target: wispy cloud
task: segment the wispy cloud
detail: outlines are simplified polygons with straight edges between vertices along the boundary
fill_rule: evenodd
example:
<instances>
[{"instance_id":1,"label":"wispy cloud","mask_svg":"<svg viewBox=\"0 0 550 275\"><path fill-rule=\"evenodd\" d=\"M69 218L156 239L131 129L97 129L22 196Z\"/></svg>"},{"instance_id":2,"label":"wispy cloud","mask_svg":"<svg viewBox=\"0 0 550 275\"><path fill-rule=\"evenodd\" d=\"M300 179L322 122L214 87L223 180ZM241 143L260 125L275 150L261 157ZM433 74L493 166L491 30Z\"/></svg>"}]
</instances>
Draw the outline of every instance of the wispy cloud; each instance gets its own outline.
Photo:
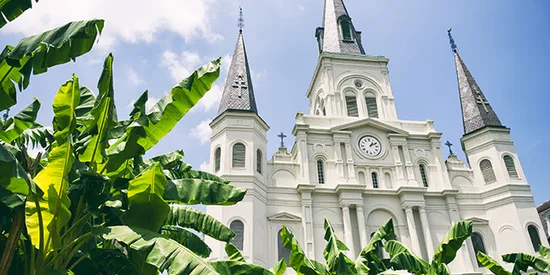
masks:
<instances>
[{"instance_id":1,"label":"wispy cloud","mask_svg":"<svg viewBox=\"0 0 550 275\"><path fill-rule=\"evenodd\" d=\"M129 68L127 72L127 77L130 83L136 86L138 86L145 83L145 82L133 68Z\"/></svg>"},{"instance_id":2,"label":"wispy cloud","mask_svg":"<svg viewBox=\"0 0 550 275\"><path fill-rule=\"evenodd\" d=\"M211 129L209 123L210 125L211 120L204 120L200 122L200 123L190 130L190 137L196 138L199 139L200 143L203 144L207 143L210 139L211 135Z\"/></svg>"}]
</instances>

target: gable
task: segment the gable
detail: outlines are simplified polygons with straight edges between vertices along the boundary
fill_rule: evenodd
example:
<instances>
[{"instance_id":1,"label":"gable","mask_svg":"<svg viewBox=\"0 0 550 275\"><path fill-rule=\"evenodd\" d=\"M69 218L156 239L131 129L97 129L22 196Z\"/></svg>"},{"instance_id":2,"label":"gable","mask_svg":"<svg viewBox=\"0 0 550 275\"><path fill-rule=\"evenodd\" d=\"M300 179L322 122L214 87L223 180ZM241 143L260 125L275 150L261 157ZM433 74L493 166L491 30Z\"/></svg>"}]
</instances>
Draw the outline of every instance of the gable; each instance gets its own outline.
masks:
<instances>
[{"instance_id":1,"label":"gable","mask_svg":"<svg viewBox=\"0 0 550 275\"><path fill-rule=\"evenodd\" d=\"M370 118L366 118L359 120L332 127L330 131L349 131L353 129L364 127L371 127L383 130L384 131L390 133L404 135L409 135L409 132L389 124L383 122L379 120Z\"/></svg>"},{"instance_id":2,"label":"gable","mask_svg":"<svg viewBox=\"0 0 550 275\"><path fill-rule=\"evenodd\" d=\"M272 221L276 221L295 222L301 222L301 217L291 214L287 212L282 212L270 216L269 215L268 220Z\"/></svg>"}]
</instances>

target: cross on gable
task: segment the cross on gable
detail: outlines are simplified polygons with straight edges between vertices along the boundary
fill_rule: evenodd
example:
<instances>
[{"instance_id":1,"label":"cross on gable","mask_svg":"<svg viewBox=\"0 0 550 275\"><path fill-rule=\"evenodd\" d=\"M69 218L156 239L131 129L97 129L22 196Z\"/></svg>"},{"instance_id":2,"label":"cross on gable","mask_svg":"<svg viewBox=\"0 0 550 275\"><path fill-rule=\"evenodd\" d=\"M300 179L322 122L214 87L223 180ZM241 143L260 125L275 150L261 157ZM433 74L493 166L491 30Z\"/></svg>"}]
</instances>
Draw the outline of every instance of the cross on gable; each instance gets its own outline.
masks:
<instances>
[{"instance_id":1,"label":"cross on gable","mask_svg":"<svg viewBox=\"0 0 550 275\"><path fill-rule=\"evenodd\" d=\"M487 107L487 106L489 103L482 95L478 93L476 99L476 103L481 104L482 104L486 112L488 113L489 111Z\"/></svg>"},{"instance_id":2,"label":"cross on gable","mask_svg":"<svg viewBox=\"0 0 550 275\"><path fill-rule=\"evenodd\" d=\"M244 78L242 74L239 74L233 84L232 87L237 89L237 95L239 98L242 97L242 90L246 90L247 88L246 81L244 81Z\"/></svg>"},{"instance_id":3,"label":"cross on gable","mask_svg":"<svg viewBox=\"0 0 550 275\"><path fill-rule=\"evenodd\" d=\"M284 138L288 137L285 135L284 134L282 131L278 136L281 140L281 144L280 146L281 148L285 147L284 144Z\"/></svg>"}]
</instances>

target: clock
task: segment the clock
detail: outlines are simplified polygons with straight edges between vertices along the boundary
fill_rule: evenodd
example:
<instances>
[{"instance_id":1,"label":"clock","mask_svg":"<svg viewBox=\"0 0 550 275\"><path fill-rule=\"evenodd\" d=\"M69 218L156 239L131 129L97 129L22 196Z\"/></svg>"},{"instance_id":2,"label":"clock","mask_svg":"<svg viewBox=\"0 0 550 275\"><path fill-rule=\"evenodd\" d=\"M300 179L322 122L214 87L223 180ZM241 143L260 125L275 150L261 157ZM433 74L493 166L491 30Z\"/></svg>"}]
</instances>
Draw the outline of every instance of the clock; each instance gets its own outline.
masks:
<instances>
[{"instance_id":1,"label":"clock","mask_svg":"<svg viewBox=\"0 0 550 275\"><path fill-rule=\"evenodd\" d=\"M370 157L374 157L380 154L381 152L381 144L379 140L372 136L363 136L359 141L359 149L368 156Z\"/></svg>"}]
</instances>

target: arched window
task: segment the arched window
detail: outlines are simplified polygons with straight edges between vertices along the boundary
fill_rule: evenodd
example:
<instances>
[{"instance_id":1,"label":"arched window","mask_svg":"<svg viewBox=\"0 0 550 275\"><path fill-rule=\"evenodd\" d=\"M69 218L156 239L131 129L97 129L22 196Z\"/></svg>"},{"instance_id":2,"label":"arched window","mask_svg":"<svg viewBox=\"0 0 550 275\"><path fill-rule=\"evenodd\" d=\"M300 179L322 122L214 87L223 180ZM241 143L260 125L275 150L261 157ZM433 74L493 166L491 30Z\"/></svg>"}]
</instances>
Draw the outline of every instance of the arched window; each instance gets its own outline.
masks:
<instances>
[{"instance_id":1,"label":"arched window","mask_svg":"<svg viewBox=\"0 0 550 275\"><path fill-rule=\"evenodd\" d=\"M424 164L420 164L419 167L421 177L423 184L424 187L428 187L428 180L425 166Z\"/></svg>"},{"instance_id":2,"label":"arched window","mask_svg":"<svg viewBox=\"0 0 550 275\"><path fill-rule=\"evenodd\" d=\"M358 117L359 115L358 111L356 95L355 93L351 91L347 91L345 94L345 99L346 103L347 111L348 116Z\"/></svg>"},{"instance_id":3,"label":"arched window","mask_svg":"<svg viewBox=\"0 0 550 275\"><path fill-rule=\"evenodd\" d=\"M340 21L340 23L342 31L342 39L345 40L350 41L354 40L352 38L351 26L350 22L346 19L344 19Z\"/></svg>"},{"instance_id":4,"label":"arched window","mask_svg":"<svg viewBox=\"0 0 550 275\"><path fill-rule=\"evenodd\" d=\"M262 174L262 151L259 149L257 149L256 156L257 160L256 165L256 169L258 173Z\"/></svg>"},{"instance_id":5,"label":"arched window","mask_svg":"<svg viewBox=\"0 0 550 275\"><path fill-rule=\"evenodd\" d=\"M278 249L278 259L284 259L287 264L289 264L289 261L291 250L285 247L284 247L281 235L282 230L283 229L279 230L277 235Z\"/></svg>"},{"instance_id":6,"label":"arched window","mask_svg":"<svg viewBox=\"0 0 550 275\"><path fill-rule=\"evenodd\" d=\"M379 117L378 112L376 98L375 94L371 92L367 92L365 96L365 101L367 106L368 116L368 117L373 118L377 118Z\"/></svg>"},{"instance_id":7,"label":"arched window","mask_svg":"<svg viewBox=\"0 0 550 275\"><path fill-rule=\"evenodd\" d=\"M221 164L221 148L218 147L215 151L215 162L214 160L215 166L215 172L218 172L220 170Z\"/></svg>"},{"instance_id":8,"label":"arched window","mask_svg":"<svg viewBox=\"0 0 550 275\"><path fill-rule=\"evenodd\" d=\"M361 172L358 172L359 183L363 185L366 185L366 177L364 172L360 171Z\"/></svg>"},{"instance_id":9,"label":"arched window","mask_svg":"<svg viewBox=\"0 0 550 275\"><path fill-rule=\"evenodd\" d=\"M371 174L372 180L373 188L379 188L378 181L378 177L376 172L372 172Z\"/></svg>"},{"instance_id":10,"label":"arched window","mask_svg":"<svg viewBox=\"0 0 550 275\"><path fill-rule=\"evenodd\" d=\"M518 175L513 158L511 156L507 155L506 154L503 158L508 174L510 177L511 178L518 178Z\"/></svg>"},{"instance_id":11,"label":"arched window","mask_svg":"<svg viewBox=\"0 0 550 275\"><path fill-rule=\"evenodd\" d=\"M539 235L537 228L533 225L529 225L527 229L528 229L528 231L532 245L536 253L537 251L538 253L541 243Z\"/></svg>"},{"instance_id":12,"label":"arched window","mask_svg":"<svg viewBox=\"0 0 550 275\"><path fill-rule=\"evenodd\" d=\"M496 181L496 177L491 163L488 159L485 159L480 162L480 168L484 178L485 182L488 184L492 183Z\"/></svg>"},{"instance_id":13,"label":"arched window","mask_svg":"<svg viewBox=\"0 0 550 275\"><path fill-rule=\"evenodd\" d=\"M236 221L232 221L230 225L230 229L235 233L235 236L231 239L231 243L241 251L243 250L244 234L244 226L243 222L239 220L234 220Z\"/></svg>"},{"instance_id":14,"label":"arched window","mask_svg":"<svg viewBox=\"0 0 550 275\"><path fill-rule=\"evenodd\" d=\"M245 160L246 148L244 144L240 143L236 143L233 147L233 157L232 161L233 167L245 167Z\"/></svg>"},{"instance_id":15,"label":"arched window","mask_svg":"<svg viewBox=\"0 0 550 275\"><path fill-rule=\"evenodd\" d=\"M486 250L483 240L482 236L478 233L477 232L473 232L471 236L471 238L474 250L475 255L477 255L478 252L487 253ZM479 267L483 267L483 266L478 260L477 263Z\"/></svg>"},{"instance_id":16,"label":"arched window","mask_svg":"<svg viewBox=\"0 0 550 275\"><path fill-rule=\"evenodd\" d=\"M324 176L324 165L323 160L319 160L321 159L317 160L317 170L318 180L318 184L323 184L325 183Z\"/></svg>"}]
</instances>

